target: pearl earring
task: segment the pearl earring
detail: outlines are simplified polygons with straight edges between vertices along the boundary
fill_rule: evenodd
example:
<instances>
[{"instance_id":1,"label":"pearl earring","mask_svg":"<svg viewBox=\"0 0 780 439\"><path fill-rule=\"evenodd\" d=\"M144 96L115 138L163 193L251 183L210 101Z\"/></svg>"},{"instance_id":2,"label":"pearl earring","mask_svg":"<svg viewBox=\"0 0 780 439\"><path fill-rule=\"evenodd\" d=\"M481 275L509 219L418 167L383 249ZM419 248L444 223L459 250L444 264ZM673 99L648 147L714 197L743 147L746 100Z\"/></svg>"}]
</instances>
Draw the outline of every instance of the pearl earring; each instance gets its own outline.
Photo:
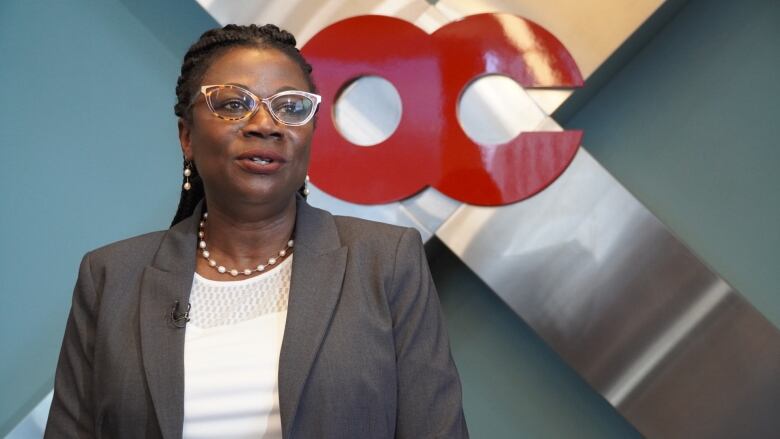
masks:
<instances>
[{"instance_id":1,"label":"pearl earring","mask_svg":"<svg viewBox=\"0 0 780 439\"><path fill-rule=\"evenodd\" d=\"M183 185L183 189L188 192L191 188L191 184L189 180L189 178L192 174L191 167L191 163L189 160L185 160L184 169L183 174L185 178L185 182Z\"/></svg>"},{"instance_id":2,"label":"pearl earring","mask_svg":"<svg viewBox=\"0 0 780 439\"><path fill-rule=\"evenodd\" d=\"M310 180L310 178L308 174L307 174L305 178L303 194L306 196L309 195L310 192L307 186L307 184Z\"/></svg>"}]
</instances>

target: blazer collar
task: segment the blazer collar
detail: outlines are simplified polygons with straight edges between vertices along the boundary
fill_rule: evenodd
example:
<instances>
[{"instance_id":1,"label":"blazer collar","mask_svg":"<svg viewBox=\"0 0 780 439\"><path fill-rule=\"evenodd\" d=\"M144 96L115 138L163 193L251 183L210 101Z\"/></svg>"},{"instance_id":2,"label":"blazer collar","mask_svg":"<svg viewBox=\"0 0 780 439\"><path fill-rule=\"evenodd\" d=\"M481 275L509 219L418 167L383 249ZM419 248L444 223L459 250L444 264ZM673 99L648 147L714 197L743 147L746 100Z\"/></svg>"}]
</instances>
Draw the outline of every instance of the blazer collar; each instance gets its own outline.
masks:
<instances>
[{"instance_id":1,"label":"blazer collar","mask_svg":"<svg viewBox=\"0 0 780 439\"><path fill-rule=\"evenodd\" d=\"M284 437L291 437L306 381L338 302L346 264L347 248L342 246L333 216L327 212L310 206L302 197L297 196L297 207L294 256L286 322L279 362L279 385L280 413ZM167 231L151 264L145 268L141 284L140 303L141 346L143 362L151 396L163 436L167 439L180 439L182 434L184 393L184 329L176 327L171 320L171 310L177 300L184 308L188 302L195 268L198 227L203 206L201 202L196 208L193 215L172 227Z\"/></svg>"},{"instance_id":2,"label":"blazer collar","mask_svg":"<svg viewBox=\"0 0 780 439\"><path fill-rule=\"evenodd\" d=\"M177 301L179 305L177 312L185 312L189 299L195 268L197 244L197 233L202 204L196 207L194 214L172 227L165 233L151 264L145 268L141 282L139 312L142 359L152 401L164 439L178 439L182 438L184 390L184 367L183 362L185 329L174 325L171 314Z\"/></svg>"},{"instance_id":3,"label":"blazer collar","mask_svg":"<svg viewBox=\"0 0 780 439\"><path fill-rule=\"evenodd\" d=\"M334 218L330 213L310 206L299 196L295 235L295 248L286 322L279 362L279 398L283 437L288 438L293 437L295 420L308 376L330 323L341 293L347 258L347 248L342 246Z\"/></svg>"}]
</instances>

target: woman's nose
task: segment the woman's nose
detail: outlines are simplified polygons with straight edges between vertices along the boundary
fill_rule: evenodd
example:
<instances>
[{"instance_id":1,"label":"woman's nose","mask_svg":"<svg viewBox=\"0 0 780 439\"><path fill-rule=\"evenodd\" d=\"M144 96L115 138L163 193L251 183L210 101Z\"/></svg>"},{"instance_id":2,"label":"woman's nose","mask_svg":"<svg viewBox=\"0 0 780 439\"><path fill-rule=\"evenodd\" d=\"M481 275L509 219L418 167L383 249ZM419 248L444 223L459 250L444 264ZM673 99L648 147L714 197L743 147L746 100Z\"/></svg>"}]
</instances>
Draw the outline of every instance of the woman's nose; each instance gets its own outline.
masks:
<instances>
[{"instance_id":1,"label":"woman's nose","mask_svg":"<svg viewBox=\"0 0 780 439\"><path fill-rule=\"evenodd\" d=\"M272 115L267 105L261 102L258 109L247 120L245 125L242 129L244 135L249 136L253 135L260 137L282 137L282 126Z\"/></svg>"}]
</instances>

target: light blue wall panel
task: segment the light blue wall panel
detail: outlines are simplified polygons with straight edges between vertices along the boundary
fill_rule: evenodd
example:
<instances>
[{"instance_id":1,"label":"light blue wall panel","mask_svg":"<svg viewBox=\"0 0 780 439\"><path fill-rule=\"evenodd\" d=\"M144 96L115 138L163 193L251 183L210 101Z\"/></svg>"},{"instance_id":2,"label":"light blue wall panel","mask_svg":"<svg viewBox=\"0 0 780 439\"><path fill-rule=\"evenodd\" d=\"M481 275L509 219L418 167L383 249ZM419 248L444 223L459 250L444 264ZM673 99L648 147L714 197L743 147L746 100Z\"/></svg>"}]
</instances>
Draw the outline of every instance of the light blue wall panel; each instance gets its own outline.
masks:
<instances>
[{"instance_id":1,"label":"light blue wall panel","mask_svg":"<svg viewBox=\"0 0 780 439\"><path fill-rule=\"evenodd\" d=\"M133 12L117 0L13 0L0 2L0 83L3 89L0 107L0 280L0 436L9 430L51 388L52 378L79 260L88 249L145 231L167 227L174 212L180 181L180 155L172 106L178 66L186 45L173 50L172 41L164 42L137 18L144 5L135 6ZM179 13L166 16L168 28L190 42L214 22L191 1L177 1Z\"/></svg>"}]
</instances>

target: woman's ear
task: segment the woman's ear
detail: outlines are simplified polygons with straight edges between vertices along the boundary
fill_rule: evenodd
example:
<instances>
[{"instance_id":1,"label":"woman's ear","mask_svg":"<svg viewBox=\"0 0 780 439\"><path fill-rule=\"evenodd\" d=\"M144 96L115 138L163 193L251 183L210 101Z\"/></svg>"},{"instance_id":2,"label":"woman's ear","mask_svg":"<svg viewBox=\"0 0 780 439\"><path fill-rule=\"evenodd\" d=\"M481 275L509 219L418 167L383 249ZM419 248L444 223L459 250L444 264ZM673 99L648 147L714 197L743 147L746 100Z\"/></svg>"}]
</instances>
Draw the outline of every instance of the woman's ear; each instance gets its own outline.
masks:
<instances>
[{"instance_id":1,"label":"woman's ear","mask_svg":"<svg viewBox=\"0 0 780 439\"><path fill-rule=\"evenodd\" d=\"M189 122L182 118L178 118L178 132L180 141L180 145L182 150L183 156L188 160L192 160L191 139L190 135L191 133L190 122Z\"/></svg>"}]
</instances>

